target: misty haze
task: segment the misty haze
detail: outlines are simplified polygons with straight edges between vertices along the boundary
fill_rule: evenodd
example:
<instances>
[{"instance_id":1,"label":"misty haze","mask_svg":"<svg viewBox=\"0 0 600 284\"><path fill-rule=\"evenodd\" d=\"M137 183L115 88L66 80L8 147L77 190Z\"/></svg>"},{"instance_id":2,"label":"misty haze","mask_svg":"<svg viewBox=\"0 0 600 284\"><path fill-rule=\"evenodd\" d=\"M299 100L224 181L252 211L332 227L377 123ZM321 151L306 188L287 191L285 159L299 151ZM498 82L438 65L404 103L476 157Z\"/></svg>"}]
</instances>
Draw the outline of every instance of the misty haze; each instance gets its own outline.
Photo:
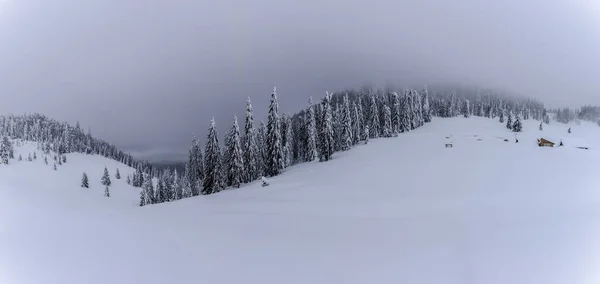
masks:
<instances>
[{"instance_id":1,"label":"misty haze","mask_svg":"<svg viewBox=\"0 0 600 284\"><path fill-rule=\"evenodd\" d=\"M600 118L600 0L545 1L539 0L306 1L70 0L0 0L0 283L495 283L598 283L600 279Z\"/></svg>"}]
</instances>

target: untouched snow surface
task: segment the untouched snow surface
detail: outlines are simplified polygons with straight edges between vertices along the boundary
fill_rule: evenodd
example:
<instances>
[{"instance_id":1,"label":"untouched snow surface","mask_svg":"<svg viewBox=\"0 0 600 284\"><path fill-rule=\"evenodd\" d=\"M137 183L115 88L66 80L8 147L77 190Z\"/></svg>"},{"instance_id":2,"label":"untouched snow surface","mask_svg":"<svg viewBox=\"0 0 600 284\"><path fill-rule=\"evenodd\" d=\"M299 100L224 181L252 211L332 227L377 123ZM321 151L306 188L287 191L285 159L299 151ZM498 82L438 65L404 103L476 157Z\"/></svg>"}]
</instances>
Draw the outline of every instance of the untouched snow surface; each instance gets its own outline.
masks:
<instances>
[{"instance_id":1,"label":"untouched snow surface","mask_svg":"<svg viewBox=\"0 0 600 284\"><path fill-rule=\"evenodd\" d=\"M125 176L131 169L97 156L69 155L68 163L55 172L38 157L38 162L17 162L0 168L0 283L270 283L600 283L600 127L592 123L572 124L572 134L567 134L568 125L553 123L540 132L536 121L524 121L525 132L518 135L520 143L514 143L514 135L494 119L468 118L439 119L415 131L396 138L372 140L368 146L359 146L347 152L335 154L331 162L303 164L290 168L281 176L270 179L270 186L262 188L259 181L235 190L153 206L137 207L139 191L125 184ZM123 178L113 187L110 198L104 198L100 178L105 164L112 173L119 165ZM540 148L535 144L538 137L565 138L565 148ZM92 189L79 188L81 173L88 171ZM589 150L576 149L568 140L589 145ZM454 141L454 148L444 148L447 135Z\"/></svg>"}]
</instances>

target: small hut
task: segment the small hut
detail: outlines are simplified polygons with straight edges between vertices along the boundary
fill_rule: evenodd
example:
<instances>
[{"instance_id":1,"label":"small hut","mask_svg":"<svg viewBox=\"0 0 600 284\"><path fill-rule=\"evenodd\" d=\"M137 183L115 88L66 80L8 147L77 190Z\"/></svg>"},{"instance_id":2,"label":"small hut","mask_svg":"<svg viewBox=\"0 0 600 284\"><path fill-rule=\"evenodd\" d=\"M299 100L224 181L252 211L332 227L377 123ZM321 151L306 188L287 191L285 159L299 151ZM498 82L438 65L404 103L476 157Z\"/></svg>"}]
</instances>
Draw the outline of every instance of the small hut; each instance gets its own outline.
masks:
<instances>
[{"instance_id":1,"label":"small hut","mask_svg":"<svg viewBox=\"0 0 600 284\"><path fill-rule=\"evenodd\" d=\"M554 145L555 143L543 138L539 138L541 139L538 139L538 146L541 147L554 147Z\"/></svg>"}]
</instances>

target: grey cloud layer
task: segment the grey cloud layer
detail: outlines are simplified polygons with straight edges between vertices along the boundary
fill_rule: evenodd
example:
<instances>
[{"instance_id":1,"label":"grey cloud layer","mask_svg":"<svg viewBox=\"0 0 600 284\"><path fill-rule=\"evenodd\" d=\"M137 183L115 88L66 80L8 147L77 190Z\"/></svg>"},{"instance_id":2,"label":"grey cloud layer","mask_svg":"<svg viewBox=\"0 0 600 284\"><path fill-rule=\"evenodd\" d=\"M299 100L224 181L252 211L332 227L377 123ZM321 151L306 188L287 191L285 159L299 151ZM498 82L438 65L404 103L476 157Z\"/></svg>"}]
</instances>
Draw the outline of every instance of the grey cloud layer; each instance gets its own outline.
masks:
<instances>
[{"instance_id":1,"label":"grey cloud layer","mask_svg":"<svg viewBox=\"0 0 600 284\"><path fill-rule=\"evenodd\" d=\"M280 1L270 0L248 1L141 1L11 0L0 4L0 111L18 113L38 111L60 119L91 126L94 134L144 156L179 154L186 150L192 133L203 138L210 118L214 116L223 135L235 114L242 117L246 97L251 96L258 118L264 117L271 88L277 85L282 110L292 112L305 106L308 96L320 97L325 91L358 86L368 83L423 84L439 82L461 82L504 88L542 99L551 106L576 105L586 103L600 104L600 9L593 10L589 0L571 1L456 1L436 0L414 1Z\"/></svg>"}]
</instances>

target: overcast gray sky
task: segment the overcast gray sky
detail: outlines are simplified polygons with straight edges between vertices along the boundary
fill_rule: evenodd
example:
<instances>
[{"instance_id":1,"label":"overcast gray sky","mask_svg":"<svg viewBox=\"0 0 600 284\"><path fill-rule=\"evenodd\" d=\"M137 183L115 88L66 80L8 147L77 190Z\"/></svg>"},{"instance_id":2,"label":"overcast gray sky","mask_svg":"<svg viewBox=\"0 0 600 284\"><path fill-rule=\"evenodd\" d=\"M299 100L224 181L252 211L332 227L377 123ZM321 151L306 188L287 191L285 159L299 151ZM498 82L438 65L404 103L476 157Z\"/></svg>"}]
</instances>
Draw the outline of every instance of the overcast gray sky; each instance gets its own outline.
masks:
<instances>
[{"instance_id":1,"label":"overcast gray sky","mask_svg":"<svg viewBox=\"0 0 600 284\"><path fill-rule=\"evenodd\" d=\"M305 106L308 96L321 97L325 91L360 86L366 83L430 84L440 82L456 82L503 88L541 99L550 107L585 104L600 104L600 0L419 0L401 1L313 0L297 1L275 0L221 0L217 1L145 0L0 0L0 113L40 112L55 118L90 126L94 135L107 140L143 158L161 159L181 157L187 150L192 132L203 138L210 119L214 115L222 135L229 126L235 113L243 117L246 97L251 96L258 118L264 118L272 86L277 86L282 111L294 112Z\"/></svg>"}]
</instances>

